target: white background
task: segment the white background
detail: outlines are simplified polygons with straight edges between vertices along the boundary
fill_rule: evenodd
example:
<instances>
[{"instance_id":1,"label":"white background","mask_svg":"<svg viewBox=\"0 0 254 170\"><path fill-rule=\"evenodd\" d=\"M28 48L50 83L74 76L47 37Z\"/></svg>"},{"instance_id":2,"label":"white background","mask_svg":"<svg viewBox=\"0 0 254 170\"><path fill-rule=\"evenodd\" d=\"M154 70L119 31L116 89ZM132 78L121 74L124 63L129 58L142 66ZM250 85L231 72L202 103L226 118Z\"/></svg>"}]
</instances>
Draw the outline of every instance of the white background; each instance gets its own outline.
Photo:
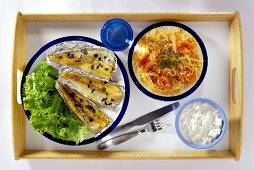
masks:
<instances>
[{"instance_id":1,"label":"white background","mask_svg":"<svg viewBox=\"0 0 254 170\"><path fill-rule=\"evenodd\" d=\"M137 0L133 1L129 0L100 0L71 0L65 1L56 0L53 2L46 0L40 1L30 0L0 0L0 53L1 51L0 70L1 89L0 106L1 110L0 115L0 134L1 138L0 149L0 169L89 169L136 169L214 169L218 170L223 169L254 169L253 145L254 141L253 121L254 119L252 108L254 99L254 92L252 88L254 84L254 80L252 77L252 63L254 63L254 59L252 59L252 53L254 34L253 28L254 24L254 13L253 11L254 3L250 1L228 1L198 0L192 1L180 0L174 1L164 0ZM32 160L24 160L14 161L13 157L11 131L11 106L10 102L11 74L11 59L13 43L13 36L16 11L38 13L47 12L51 13L72 12L158 12L206 12L229 11L234 11L239 10L241 14L243 30L245 73L244 127L243 148L241 160L237 162L233 160L172 160L156 161L150 160L146 161L110 160Z\"/></svg>"}]
</instances>

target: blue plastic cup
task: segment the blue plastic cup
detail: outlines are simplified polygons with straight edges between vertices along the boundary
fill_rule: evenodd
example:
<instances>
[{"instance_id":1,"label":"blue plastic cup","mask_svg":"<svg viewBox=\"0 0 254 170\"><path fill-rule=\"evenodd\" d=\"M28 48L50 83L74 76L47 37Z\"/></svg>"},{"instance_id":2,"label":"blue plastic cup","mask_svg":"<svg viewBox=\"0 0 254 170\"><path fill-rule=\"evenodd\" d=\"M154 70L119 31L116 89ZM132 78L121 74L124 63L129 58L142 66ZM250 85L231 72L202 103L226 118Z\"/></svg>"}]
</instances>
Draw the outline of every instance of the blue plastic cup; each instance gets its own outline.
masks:
<instances>
[{"instance_id":1,"label":"blue plastic cup","mask_svg":"<svg viewBox=\"0 0 254 170\"><path fill-rule=\"evenodd\" d=\"M115 18L110 20L105 23L101 30L101 35L100 33L102 43L106 46L105 47L111 50L116 51L121 51L127 48L131 43L133 39L133 32L131 26L125 21L121 19Z\"/></svg>"}]
</instances>

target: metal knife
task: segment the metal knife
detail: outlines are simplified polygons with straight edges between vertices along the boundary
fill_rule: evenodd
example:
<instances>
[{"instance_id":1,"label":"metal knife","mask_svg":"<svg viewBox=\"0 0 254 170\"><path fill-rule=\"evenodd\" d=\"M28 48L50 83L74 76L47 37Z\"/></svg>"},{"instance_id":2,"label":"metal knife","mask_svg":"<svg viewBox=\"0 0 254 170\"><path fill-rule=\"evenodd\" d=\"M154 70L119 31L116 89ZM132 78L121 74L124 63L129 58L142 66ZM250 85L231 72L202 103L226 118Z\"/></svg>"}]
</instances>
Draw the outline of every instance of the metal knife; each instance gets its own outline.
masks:
<instances>
[{"instance_id":1,"label":"metal knife","mask_svg":"<svg viewBox=\"0 0 254 170\"><path fill-rule=\"evenodd\" d=\"M136 119L125 124L119 126L114 129L110 134L98 141L99 145L98 146L102 143L104 143L109 140L116 136L121 134L136 126L137 126L145 125L159 118L176 109L180 106L180 103L178 102L176 102L169 105L163 107L159 109L153 111Z\"/></svg>"}]
</instances>

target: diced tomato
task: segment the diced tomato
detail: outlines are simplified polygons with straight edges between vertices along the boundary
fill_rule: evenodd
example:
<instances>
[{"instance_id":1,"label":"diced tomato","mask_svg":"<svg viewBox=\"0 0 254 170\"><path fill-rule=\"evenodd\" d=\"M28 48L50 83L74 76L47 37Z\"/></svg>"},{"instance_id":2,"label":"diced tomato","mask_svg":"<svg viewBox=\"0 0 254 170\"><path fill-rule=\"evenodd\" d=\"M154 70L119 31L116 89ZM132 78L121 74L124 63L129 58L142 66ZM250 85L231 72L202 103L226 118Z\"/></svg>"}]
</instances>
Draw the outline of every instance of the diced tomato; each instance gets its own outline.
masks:
<instances>
[{"instance_id":1,"label":"diced tomato","mask_svg":"<svg viewBox=\"0 0 254 170\"><path fill-rule=\"evenodd\" d=\"M195 81L196 79L195 72L194 72L188 68L187 68L183 70L187 73L184 75L183 74L184 81L188 83L191 83Z\"/></svg>"},{"instance_id":2,"label":"diced tomato","mask_svg":"<svg viewBox=\"0 0 254 170\"><path fill-rule=\"evenodd\" d=\"M146 72L150 72L151 70L151 64L146 64L148 65L143 65L143 67Z\"/></svg>"},{"instance_id":3,"label":"diced tomato","mask_svg":"<svg viewBox=\"0 0 254 170\"><path fill-rule=\"evenodd\" d=\"M187 42L182 42L184 43L179 43L181 44L177 45L177 51L180 53L186 53L193 49L193 48L192 44Z\"/></svg>"},{"instance_id":4,"label":"diced tomato","mask_svg":"<svg viewBox=\"0 0 254 170\"><path fill-rule=\"evenodd\" d=\"M157 84L160 90L165 90L170 88L171 86L171 78L170 77L160 76L162 77L158 77L157 80Z\"/></svg>"},{"instance_id":5,"label":"diced tomato","mask_svg":"<svg viewBox=\"0 0 254 170\"><path fill-rule=\"evenodd\" d=\"M147 63L145 62L147 62L149 58L149 54L147 54L140 60L139 65L141 66L145 64Z\"/></svg>"},{"instance_id":6,"label":"diced tomato","mask_svg":"<svg viewBox=\"0 0 254 170\"><path fill-rule=\"evenodd\" d=\"M186 80L191 83L195 81L196 79L196 77L194 73L192 72L188 74L187 73Z\"/></svg>"}]
</instances>

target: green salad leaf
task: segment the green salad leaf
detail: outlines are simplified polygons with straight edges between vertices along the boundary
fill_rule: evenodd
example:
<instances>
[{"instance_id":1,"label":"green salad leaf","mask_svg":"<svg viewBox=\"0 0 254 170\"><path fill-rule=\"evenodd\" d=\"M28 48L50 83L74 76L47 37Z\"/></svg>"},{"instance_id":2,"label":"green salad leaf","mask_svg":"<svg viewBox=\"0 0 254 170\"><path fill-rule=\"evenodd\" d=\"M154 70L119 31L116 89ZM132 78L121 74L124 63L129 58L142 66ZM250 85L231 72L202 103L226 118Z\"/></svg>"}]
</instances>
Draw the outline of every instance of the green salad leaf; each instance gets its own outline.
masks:
<instances>
[{"instance_id":1,"label":"green salad leaf","mask_svg":"<svg viewBox=\"0 0 254 170\"><path fill-rule=\"evenodd\" d=\"M23 87L23 99L24 109L31 112L30 120L30 124L34 127L35 131L42 133L47 132L55 138L60 139L67 141L73 141L77 144L84 140L89 134L90 136L90 131L70 112L69 108L65 104L62 98L55 87L55 83L58 76L58 71L54 68L46 63L46 60L40 63L39 68L32 73L26 76L26 81Z\"/></svg>"}]
</instances>

